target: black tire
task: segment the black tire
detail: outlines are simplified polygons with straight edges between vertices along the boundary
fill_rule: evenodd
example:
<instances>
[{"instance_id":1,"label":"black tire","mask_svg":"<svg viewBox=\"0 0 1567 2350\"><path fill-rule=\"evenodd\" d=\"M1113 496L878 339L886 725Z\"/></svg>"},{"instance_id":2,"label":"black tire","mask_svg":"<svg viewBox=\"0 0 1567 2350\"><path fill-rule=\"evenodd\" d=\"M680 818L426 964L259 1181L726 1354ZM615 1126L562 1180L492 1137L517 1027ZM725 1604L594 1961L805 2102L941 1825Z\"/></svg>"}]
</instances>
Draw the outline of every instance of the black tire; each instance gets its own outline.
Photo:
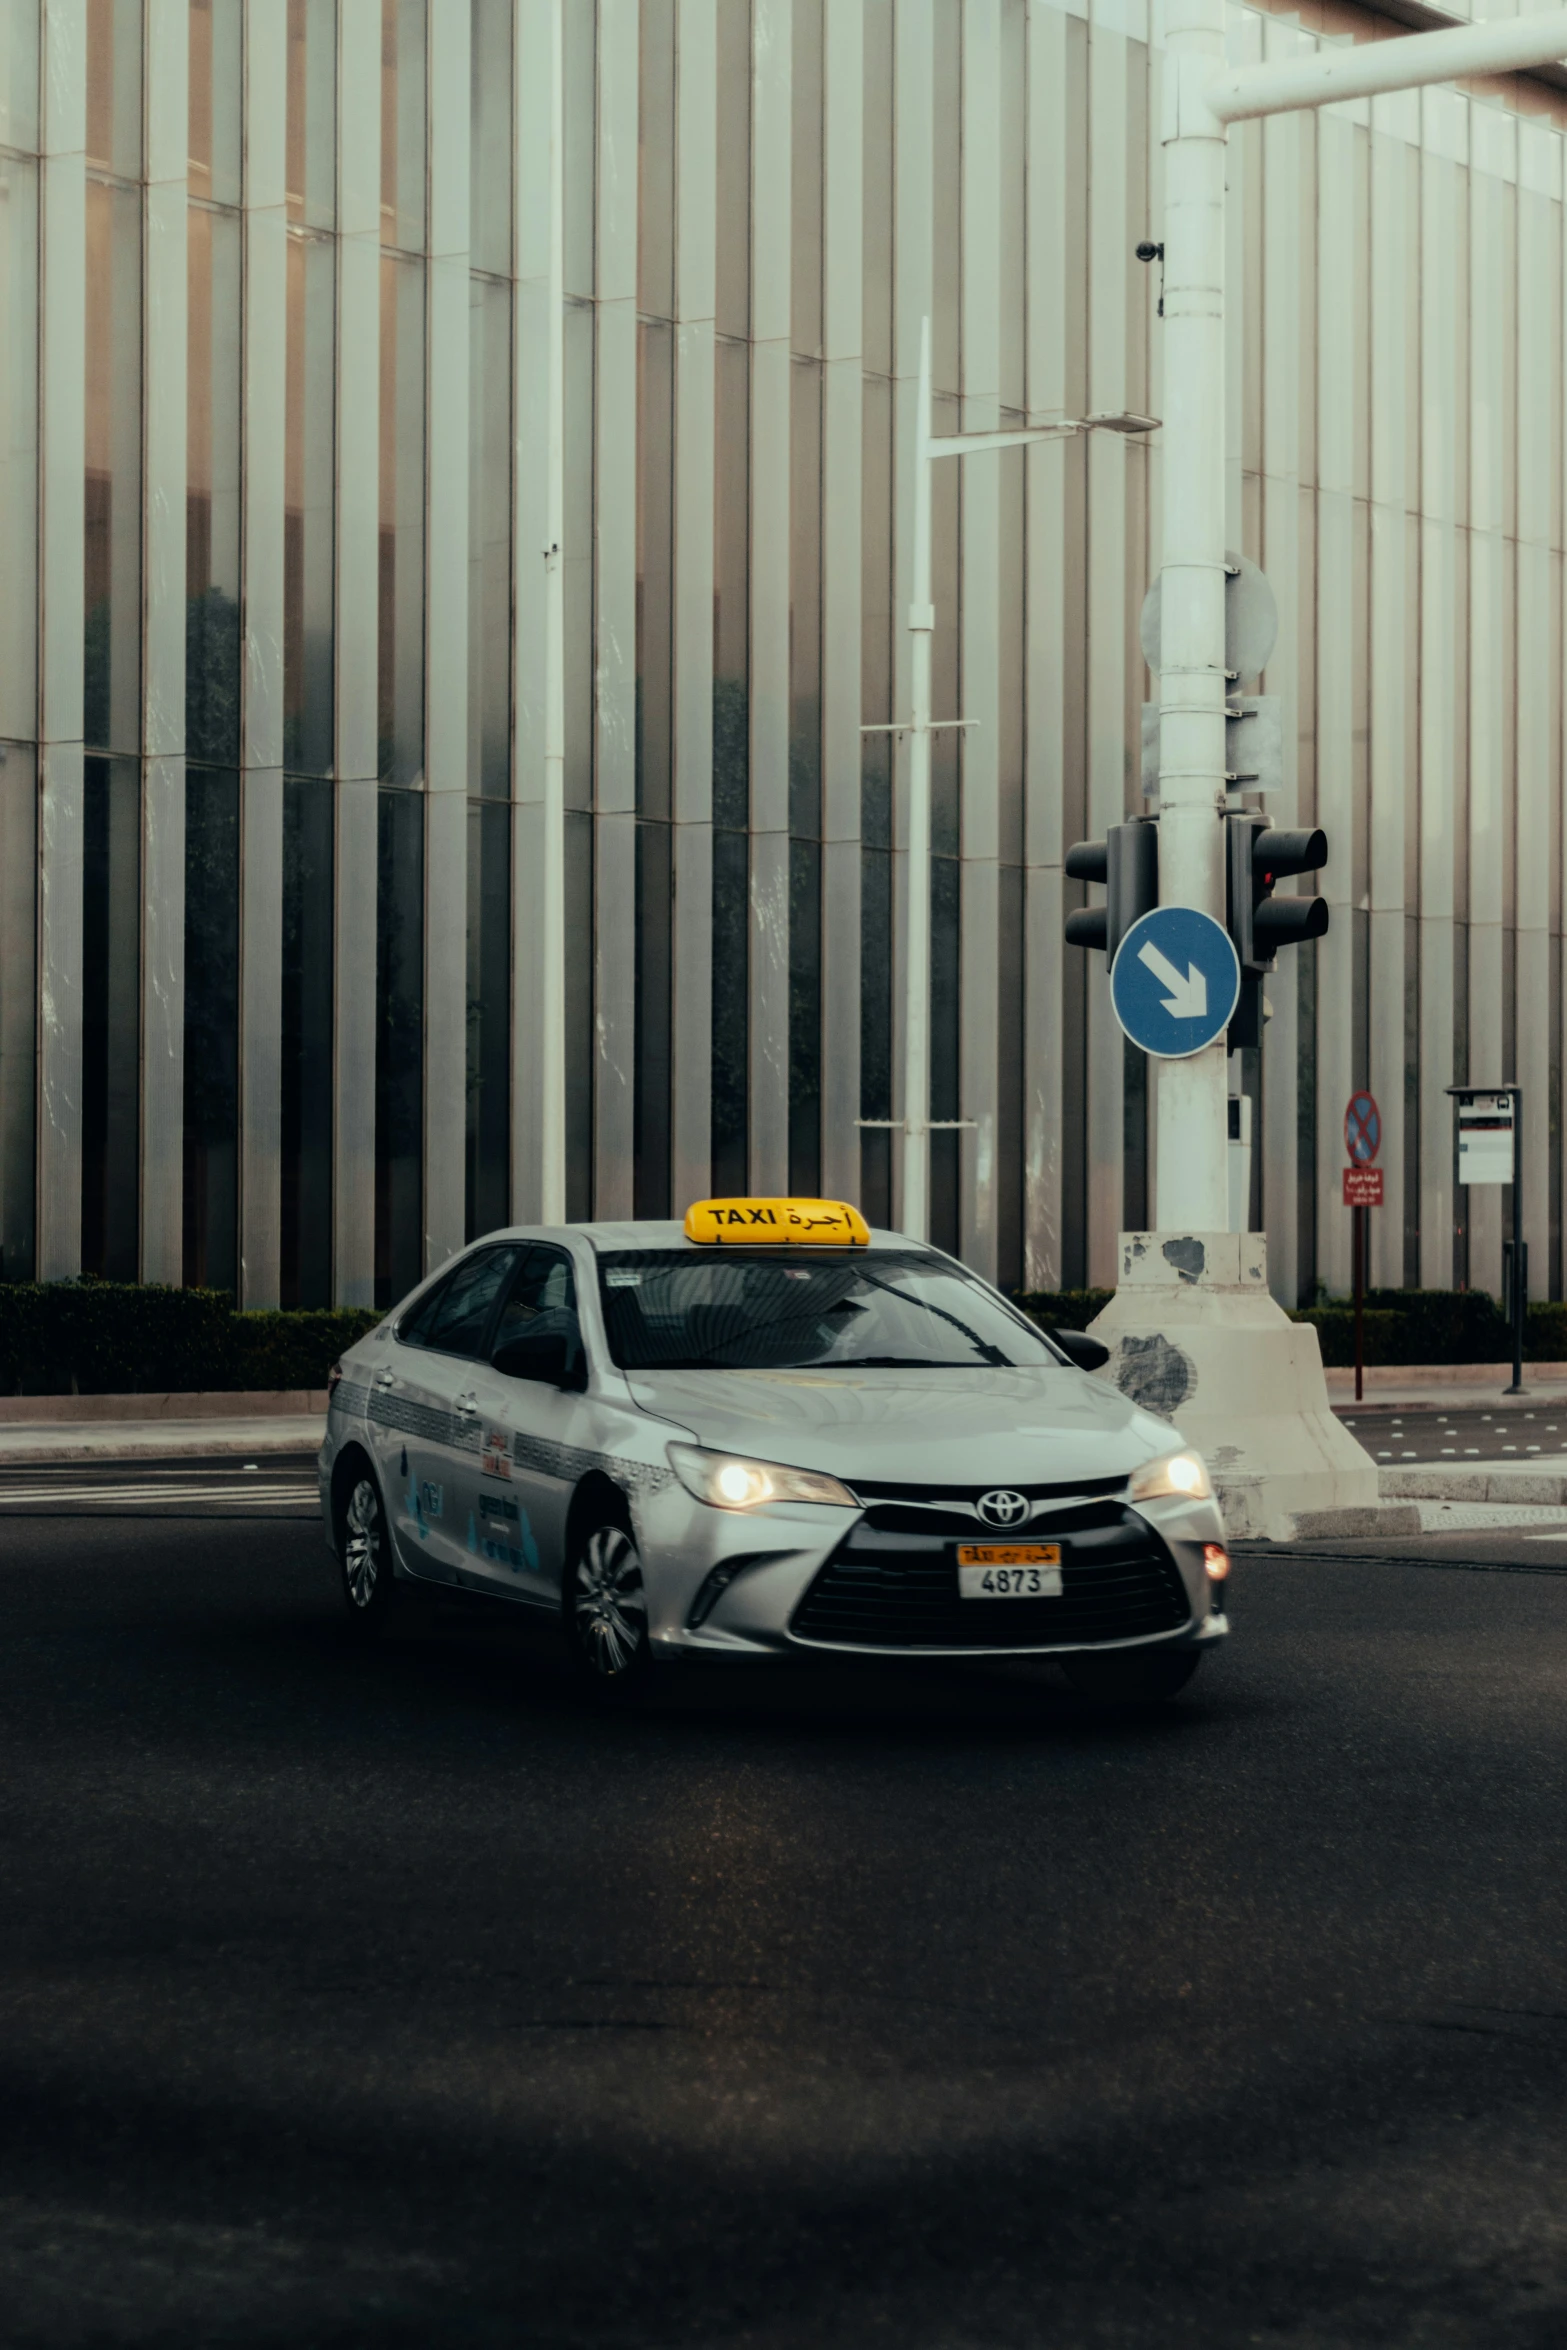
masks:
<instances>
[{"instance_id":1,"label":"black tire","mask_svg":"<svg viewBox=\"0 0 1567 2350\"><path fill-rule=\"evenodd\" d=\"M1152 1706L1171 1700L1190 1682L1201 1661L1201 1651L1188 1647L1114 1651L1107 1653L1082 1652L1061 1660L1069 1683L1080 1695L1105 1705Z\"/></svg>"},{"instance_id":2,"label":"black tire","mask_svg":"<svg viewBox=\"0 0 1567 2350\"><path fill-rule=\"evenodd\" d=\"M355 1634L368 1640L378 1637L388 1624L394 1605L395 1587L390 1532L379 1487L368 1462L360 1458L340 1486L336 1530L342 1594L348 1619Z\"/></svg>"},{"instance_id":3,"label":"black tire","mask_svg":"<svg viewBox=\"0 0 1567 2350\"><path fill-rule=\"evenodd\" d=\"M643 1570L630 1515L623 1502L604 1499L580 1525L568 1561L562 1597L565 1636L579 1676L598 1696L620 1699L640 1692L646 1685L652 1666Z\"/></svg>"}]
</instances>

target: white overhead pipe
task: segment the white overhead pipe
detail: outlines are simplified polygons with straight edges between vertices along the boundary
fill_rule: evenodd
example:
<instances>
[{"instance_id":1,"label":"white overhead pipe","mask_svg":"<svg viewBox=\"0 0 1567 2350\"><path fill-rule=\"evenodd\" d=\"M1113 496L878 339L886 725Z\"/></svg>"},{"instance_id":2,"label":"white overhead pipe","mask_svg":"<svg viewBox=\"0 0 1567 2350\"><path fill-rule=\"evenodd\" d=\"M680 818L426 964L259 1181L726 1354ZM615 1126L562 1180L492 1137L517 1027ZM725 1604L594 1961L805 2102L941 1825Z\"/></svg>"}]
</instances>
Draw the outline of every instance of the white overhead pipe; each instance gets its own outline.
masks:
<instances>
[{"instance_id":1,"label":"white overhead pipe","mask_svg":"<svg viewBox=\"0 0 1567 2350\"><path fill-rule=\"evenodd\" d=\"M1230 70L1209 83L1202 95L1207 108L1223 123L1458 79L1523 70L1567 58L1567 11L1558 11L1320 50L1315 55Z\"/></svg>"}]
</instances>

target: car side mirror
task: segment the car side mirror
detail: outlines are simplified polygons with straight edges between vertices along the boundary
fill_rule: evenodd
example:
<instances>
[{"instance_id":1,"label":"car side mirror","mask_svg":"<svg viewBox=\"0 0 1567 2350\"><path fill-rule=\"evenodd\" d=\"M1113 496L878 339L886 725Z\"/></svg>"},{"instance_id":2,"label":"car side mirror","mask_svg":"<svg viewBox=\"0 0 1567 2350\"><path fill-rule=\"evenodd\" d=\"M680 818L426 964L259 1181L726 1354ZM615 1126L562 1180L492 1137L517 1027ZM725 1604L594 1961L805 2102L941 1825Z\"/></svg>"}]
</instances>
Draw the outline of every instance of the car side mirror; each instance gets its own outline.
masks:
<instances>
[{"instance_id":1,"label":"car side mirror","mask_svg":"<svg viewBox=\"0 0 1567 2350\"><path fill-rule=\"evenodd\" d=\"M580 1350L563 1331L557 1329L537 1333L525 1332L498 1348L492 1356L492 1367L503 1376L553 1385L565 1389L579 1389L585 1385Z\"/></svg>"},{"instance_id":2,"label":"car side mirror","mask_svg":"<svg viewBox=\"0 0 1567 2350\"><path fill-rule=\"evenodd\" d=\"M1076 1367L1088 1372L1097 1371L1110 1360L1110 1349L1101 1342L1086 1333L1068 1330L1055 1330L1050 1333L1053 1342Z\"/></svg>"}]
</instances>

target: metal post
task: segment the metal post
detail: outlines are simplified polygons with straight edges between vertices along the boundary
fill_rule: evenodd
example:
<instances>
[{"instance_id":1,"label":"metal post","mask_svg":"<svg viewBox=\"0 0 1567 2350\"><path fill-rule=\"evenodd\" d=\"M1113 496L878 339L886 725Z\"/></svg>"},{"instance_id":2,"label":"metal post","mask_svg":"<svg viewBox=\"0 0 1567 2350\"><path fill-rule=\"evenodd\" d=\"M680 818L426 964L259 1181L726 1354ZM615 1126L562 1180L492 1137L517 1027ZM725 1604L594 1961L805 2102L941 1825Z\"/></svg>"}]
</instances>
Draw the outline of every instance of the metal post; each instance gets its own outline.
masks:
<instances>
[{"instance_id":1,"label":"metal post","mask_svg":"<svg viewBox=\"0 0 1567 2350\"><path fill-rule=\"evenodd\" d=\"M564 712L565 619L562 542L564 527L564 365L563 148L564 0L550 0L551 103L547 501L544 559L546 567L543 845L541 952L541 1077L540 1216L545 1224L559 1224L566 1219Z\"/></svg>"},{"instance_id":2,"label":"metal post","mask_svg":"<svg viewBox=\"0 0 1567 2350\"><path fill-rule=\"evenodd\" d=\"M1352 1209L1353 1223L1355 1396L1357 1403L1363 1399L1363 1333L1365 1242L1365 1207L1357 1205Z\"/></svg>"},{"instance_id":3,"label":"metal post","mask_svg":"<svg viewBox=\"0 0 1567 2350\"><path fill-rule=\"evenodd\" d=\"M1513 1376L1509 1394L1524 1393L1523 1356L1527 1287L1527 1252L1522 1237L1521 1193L1522 1185L1522 1090L1514 1086L1511 1090L1513 1106L1513 1178L1511 1186L1511 1310L1513 1345Z\"/></svg>"},{"instance_id":4,"label":"metal post","mask_svg":"<svg viewBox=\"0 0 1567 2350\"><path fill-rule=\"evenodd\" d=\"M1160 900L1189 905L1224 920L1222 811L1226 768L1225 584L1225 127L1206 103L1206 87L1224 66L1225 0L1170 0L1166 15L1163 538L1160 681ZM1187 1059L1158 1062L1155 1221L1165 1230L1224 1231L1228 1226L1227 1054L1222 1041Z\"/></svg>"},{"instance_id":5,"label":"metal post","mask_svg":"<svg viewBox=\"0 0 1567 2350\"><path fill-rule=\"evenodd\" d=\"M931 645L934 617L931 589L931 338L929 317L922 320L914 450L914 519L910 605L911 703L907 874L907 950L901 1231L918 1241L929 1239L929 1068L931 927L930 908L930 829Z\"/></svg>"}]
</instances>

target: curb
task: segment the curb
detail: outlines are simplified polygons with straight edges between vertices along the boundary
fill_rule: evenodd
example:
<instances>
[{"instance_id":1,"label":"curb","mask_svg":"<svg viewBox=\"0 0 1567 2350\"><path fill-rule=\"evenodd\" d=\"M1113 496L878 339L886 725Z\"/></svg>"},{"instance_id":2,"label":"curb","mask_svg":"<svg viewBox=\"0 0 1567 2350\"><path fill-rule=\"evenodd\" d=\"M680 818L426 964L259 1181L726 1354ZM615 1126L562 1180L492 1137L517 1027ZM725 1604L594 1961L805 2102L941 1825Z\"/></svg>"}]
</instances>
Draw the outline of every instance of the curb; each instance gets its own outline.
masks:
<instances>
[{"instance_id":1,"label":"curb","mask_svg":"<svg viewBox=\"0 0 1567 2350\"><path fill-rule=\"evenodd\" d=\"M214 1420L243 1421L281 1417L319 1416L324 1420L328 1399L326 1389L287 1391L204 1391L87 1395L0 1396L0 1431L12 1426L71 1426L121 1422L150 1423Z\"/></svg>"},{"instance_id":2,"label":"curb","mask_svg":"<svg viewBox=\"0 0 1567 2350\"><path fill-rule=\"evenodd\" d=\"M282 1417L248 1423L193 1420L124 1422L99 1426L57 1425L0 1426L0 1468L109 1461L143 1461L316 1454L324 1436L324 1415Z\"/></svg>"}]
</instances>

